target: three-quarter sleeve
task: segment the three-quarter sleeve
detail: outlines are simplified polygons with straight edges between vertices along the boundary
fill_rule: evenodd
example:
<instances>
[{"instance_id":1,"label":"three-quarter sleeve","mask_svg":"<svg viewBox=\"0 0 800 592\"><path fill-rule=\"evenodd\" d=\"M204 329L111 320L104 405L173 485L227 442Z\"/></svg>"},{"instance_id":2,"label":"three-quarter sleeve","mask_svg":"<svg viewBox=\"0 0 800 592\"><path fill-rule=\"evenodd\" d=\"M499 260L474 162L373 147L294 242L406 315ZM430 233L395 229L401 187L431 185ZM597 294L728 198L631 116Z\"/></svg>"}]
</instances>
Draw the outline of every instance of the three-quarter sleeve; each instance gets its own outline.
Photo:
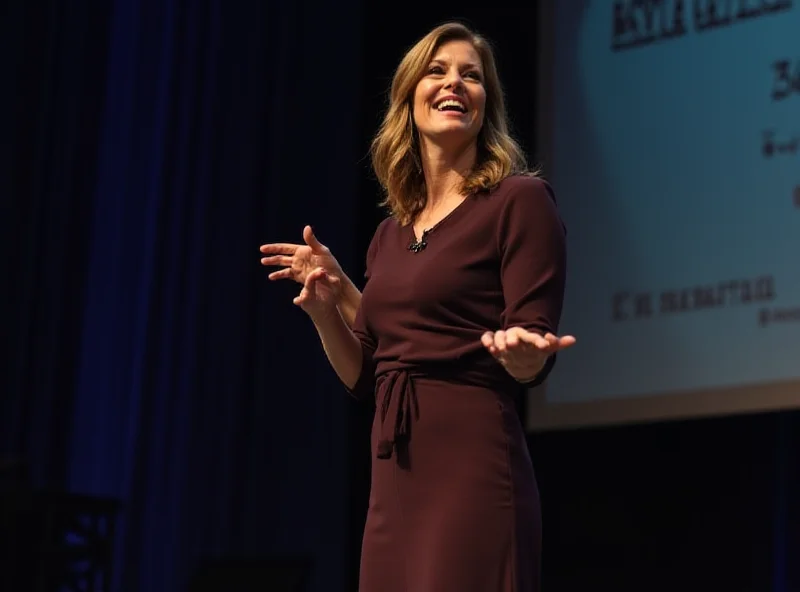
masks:
<instances>
[{"instance_id":1,"label":"three-quarter sleeve","mask_svg":"<svg viewBox=\"0 0 800 592\"><path fill-rule=\"evenodd\" d=\"M500 274L505 306L501 319L501 326L505 329L517 326L542 335L548 332L557 334L562 310L566 273L566 230L557 210L554 193L547 182L534 177L523 177L518 179L510 190L500 216L497 236L500 259ZM555 354L548 359L544 368L527 386L534 386L544 381L555 364Z\"/></svg>"},{"instance_id":2,"label":"three-quarter sleeve","mask_svg":"<svg viewBox=\"0 0 800 592\"><path fill-rule=\"evenodd\" d=\"M374 399L375 371L374 353L377 347L377 342L368 325L363 306L359 306L353 325L353 332L361 344L362 356L362 363L359 376L353 387L346 390L355 398L364 401ZM366 258L365 279L368 284L379 248L379 237L383 224L381 224L376 231L369 246Z\"/></svg>"},{"instance_id":3,"label":"three-quarter sleeve","mask_svg":"<svg viewBox=\"0 0 800 592\"><path fill-rule=\"evenodd\" d=\"M352 388L348 388L349 393L357 399L366 401L374 397L375 371L375 365L373 357L377 345L373 336L366 326L363 313L363 309L359 307L353 327L353 332L358 339L361 345L362 355L362 364L358 379Z\"/></svg>"}]
</instances>

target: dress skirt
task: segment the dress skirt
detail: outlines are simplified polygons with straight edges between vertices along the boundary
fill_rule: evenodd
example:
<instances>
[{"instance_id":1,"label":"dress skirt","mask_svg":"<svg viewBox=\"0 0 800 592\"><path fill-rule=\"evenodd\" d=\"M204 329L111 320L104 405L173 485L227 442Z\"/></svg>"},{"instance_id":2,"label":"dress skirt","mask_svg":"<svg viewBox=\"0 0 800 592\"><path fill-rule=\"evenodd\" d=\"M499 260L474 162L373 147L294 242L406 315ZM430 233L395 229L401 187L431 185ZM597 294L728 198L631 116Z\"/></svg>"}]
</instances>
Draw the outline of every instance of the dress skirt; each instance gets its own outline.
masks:
<instances>
[{"instance_id":1,"label":"dress skirt","mask_svg":"<svg viewBox=\"0 0 800 592\"><path fill-rule=\"evenodd\" d=\"M376 409L371 438L372 452L371 492L363 542L359 592L535 592L539 590L541 533L540 506L538 490L524 434L512 396L488 387L408 374L404 371L395 371L377 378Z\"/></svg>"}]
</instances>

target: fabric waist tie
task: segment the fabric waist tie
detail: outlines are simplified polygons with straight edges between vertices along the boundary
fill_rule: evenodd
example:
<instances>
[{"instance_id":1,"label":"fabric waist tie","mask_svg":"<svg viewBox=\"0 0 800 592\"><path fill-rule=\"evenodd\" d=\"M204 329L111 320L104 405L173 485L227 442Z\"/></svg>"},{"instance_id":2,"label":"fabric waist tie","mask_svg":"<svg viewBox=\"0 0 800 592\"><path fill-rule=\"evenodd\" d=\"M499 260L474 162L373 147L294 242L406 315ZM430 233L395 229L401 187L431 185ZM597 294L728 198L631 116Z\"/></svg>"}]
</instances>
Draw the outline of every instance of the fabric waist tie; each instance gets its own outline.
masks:
<instances>
[{"instance_id":1,"label":"fabric waist tie","mask_svg":"<svg viewBox=\"0 0 800 592\"><path fill-rule=\"evenodd\" d=\"M418 414L418 405L412 376L407 370L394 370L380 376L376 385L376 399L381 402L379 435L377 447L377 459L390 459L400 443L405 444L411 436L411 422Z\"/></svg>"}]
</instances>

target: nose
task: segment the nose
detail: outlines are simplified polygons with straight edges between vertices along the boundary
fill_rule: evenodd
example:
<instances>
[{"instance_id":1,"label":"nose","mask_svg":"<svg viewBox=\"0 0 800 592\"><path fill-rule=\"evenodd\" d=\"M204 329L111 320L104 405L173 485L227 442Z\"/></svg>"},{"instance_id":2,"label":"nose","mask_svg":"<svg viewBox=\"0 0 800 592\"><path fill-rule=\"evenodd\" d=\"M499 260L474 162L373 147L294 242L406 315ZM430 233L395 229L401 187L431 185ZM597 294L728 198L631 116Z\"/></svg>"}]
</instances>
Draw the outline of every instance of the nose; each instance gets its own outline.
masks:
<instances>
[{"instance_id":1,"label":"nose","mask_svg":"<svg viewBox=\"0 0 800 592\"><path fill-rule=\"evenodd\" d=\"M455 89L463 87L463 79L460 73L456 69L451 69L448 73L445 82L445 88Z\"/></svg>"}]
</instances>

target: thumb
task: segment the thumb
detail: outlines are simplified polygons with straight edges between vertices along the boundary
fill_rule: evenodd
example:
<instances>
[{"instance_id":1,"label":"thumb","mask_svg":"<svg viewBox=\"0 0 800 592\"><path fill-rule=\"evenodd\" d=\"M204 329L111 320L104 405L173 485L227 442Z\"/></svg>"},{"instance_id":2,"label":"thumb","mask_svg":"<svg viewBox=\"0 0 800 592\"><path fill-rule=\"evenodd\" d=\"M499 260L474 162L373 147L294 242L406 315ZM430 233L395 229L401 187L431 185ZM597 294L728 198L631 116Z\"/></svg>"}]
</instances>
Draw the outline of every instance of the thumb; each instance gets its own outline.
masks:
<instances>
[{"instance_id":1,"label":"thumb","mask_svg":"<svg viewBox=\"0 0 800 592\"><path fill-rule=\"evenodd\" d=\"M328 275L324 268L318 267L311 271L306 277L304 285L304 289L310 289L316 282L320 281L324 281L328 279Z\"/></svg>"},{"instance_id":2,"label":"thumb","mask_svg":"<svg viewBox=\"0 0 800 592\"><path fill-rule=\"evenodd\" d=\"M321 244L316 237L311 226L306 225L303 231L303 238L307 245L311 247L314 252L319 252L325 249L324 245Z\"/></svg>"}]
</instances>

